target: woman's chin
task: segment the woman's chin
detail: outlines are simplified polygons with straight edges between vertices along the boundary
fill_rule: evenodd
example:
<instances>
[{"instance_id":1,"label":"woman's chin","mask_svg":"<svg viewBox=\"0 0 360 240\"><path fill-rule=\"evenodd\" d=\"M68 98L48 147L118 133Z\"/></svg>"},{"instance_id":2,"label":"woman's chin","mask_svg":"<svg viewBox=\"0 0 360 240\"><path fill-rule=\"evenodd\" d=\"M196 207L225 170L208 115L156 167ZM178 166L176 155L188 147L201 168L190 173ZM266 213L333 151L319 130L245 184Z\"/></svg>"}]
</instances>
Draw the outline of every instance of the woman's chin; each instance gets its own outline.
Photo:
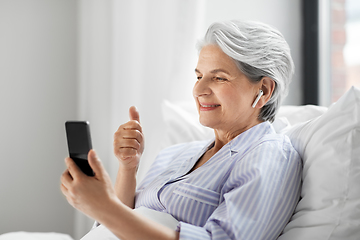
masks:
<instances>
[{"instance_id":1,"label":"woman's chin","mask_svg":"<svg viewBox=\"0 0 360 240\"><path fill-rule=\"evenodd\" d=\"M209 128L214 129L214 123L206 119L202 119L200 118L199 120L200 124L204 126L204 127L208 127Z\"/></svg>"}]
</instances>

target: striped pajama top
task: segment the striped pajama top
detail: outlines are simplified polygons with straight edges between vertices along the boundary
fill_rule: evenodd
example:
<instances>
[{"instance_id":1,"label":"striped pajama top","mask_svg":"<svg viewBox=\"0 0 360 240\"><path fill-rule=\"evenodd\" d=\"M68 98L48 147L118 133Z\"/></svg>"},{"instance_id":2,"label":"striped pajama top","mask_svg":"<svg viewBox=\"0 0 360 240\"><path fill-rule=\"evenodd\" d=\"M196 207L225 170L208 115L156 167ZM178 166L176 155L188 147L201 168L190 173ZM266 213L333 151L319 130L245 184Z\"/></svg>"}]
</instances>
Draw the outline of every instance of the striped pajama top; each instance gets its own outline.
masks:
<instances>
[{"instance_id":1,"label":"striped pajama top","mask_svg":"<svg viewBox=\"0 0 360 240\"><path fill-rule=\"evenodd\" d=\"M217 153L202 166L189 173L200 157L214 144L214 140L188 143L176 145L163 150L157 157L137 189L136 193L135 208L142 206L170 214L179 221L180 239L276 239L291 217L300 196L302 163L299 155L292 146L289 139L283 135L276 134L270 122L263 122L242 133L220 149Z\"/></svg>"}]
</instances>

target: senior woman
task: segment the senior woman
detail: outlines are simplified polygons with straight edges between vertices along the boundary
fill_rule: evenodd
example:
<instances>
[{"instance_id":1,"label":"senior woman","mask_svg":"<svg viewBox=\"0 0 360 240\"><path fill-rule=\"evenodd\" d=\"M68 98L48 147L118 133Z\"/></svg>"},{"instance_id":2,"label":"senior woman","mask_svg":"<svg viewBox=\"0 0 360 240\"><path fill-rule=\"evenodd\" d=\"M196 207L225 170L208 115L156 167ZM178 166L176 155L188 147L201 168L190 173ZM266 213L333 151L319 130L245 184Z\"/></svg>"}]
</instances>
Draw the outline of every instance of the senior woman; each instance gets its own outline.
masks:
<instances>
[{"instance_id":1,"label":"senior woman","mask_svg":"<svg viewBox=\"0 0 360 240\"><path fill-rule=\"evenodd\" d=\"M138 111L132 106L129 111L130 121L120 126L114 137L114 152L119 161L119 170L114 189L94 150L89 152L89 161L95 173L95 177L87 177L79 170L71 159L66 159L67 169L62 176L62 191L73 206L104 225L117 236L122 239L276 239L290 218L299 199L302 167L301 159L286 136L276 134L271 125L282 99L286 94L294 68L288 45L281 34L271 27L261 23L238 21L230 21L211 24L204 38L199 44L199 58L195 71L197 78L193 91L193 95L198 109L200 123L214 130L215 137L210 141L181 144L167 148L158 155L142 183L137 186L135 176L144 147L143 135ZM141 206L169 214L179 221L177 232L151 221L147 221L131 209Z\"/></svg>"}]
</instances>

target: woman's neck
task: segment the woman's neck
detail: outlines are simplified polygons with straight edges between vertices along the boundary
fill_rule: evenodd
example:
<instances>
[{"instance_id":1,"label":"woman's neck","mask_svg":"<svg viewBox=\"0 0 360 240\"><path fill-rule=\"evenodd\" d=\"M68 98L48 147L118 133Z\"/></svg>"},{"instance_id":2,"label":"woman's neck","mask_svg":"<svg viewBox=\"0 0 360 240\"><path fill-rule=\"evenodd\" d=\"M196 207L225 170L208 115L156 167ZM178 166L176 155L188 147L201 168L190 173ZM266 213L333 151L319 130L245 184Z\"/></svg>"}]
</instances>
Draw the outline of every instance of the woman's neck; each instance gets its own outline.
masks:
<instances>
[{"instance_id":1,"label":"woman's neck","mask_svg":"<svg viewBox=\"0 0 360 240\"><path fill-rule=\"evenodd\" d=\"M222 147L235 138L242 133L253 127L263 122L259 121L254 122L251 124L233 129L225 130L218 129L214 129L215 137L215 143L213 148L212 148L215 153L221 149Z\"/></svg>"}]
</instances>

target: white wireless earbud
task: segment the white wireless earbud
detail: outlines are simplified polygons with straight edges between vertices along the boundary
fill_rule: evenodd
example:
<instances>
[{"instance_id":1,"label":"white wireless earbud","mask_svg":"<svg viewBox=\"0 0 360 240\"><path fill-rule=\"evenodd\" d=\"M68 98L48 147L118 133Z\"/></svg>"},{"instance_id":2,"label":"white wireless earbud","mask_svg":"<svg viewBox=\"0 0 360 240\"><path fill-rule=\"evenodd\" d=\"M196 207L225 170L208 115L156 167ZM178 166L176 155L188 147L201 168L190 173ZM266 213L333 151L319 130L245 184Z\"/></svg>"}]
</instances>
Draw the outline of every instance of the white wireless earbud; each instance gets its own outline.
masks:
<instances>
[{"instance_id":1,"label":"white wireless earbud","mask_svg":"<svg viewBox=\"0 0 360 240\"><path fill-rule=\"evenodd\" d=\"M257 97L252 105L252 108L256 108L255 107L263 94L263 92L261 89Z\"/></svg>"}]
</instances>

